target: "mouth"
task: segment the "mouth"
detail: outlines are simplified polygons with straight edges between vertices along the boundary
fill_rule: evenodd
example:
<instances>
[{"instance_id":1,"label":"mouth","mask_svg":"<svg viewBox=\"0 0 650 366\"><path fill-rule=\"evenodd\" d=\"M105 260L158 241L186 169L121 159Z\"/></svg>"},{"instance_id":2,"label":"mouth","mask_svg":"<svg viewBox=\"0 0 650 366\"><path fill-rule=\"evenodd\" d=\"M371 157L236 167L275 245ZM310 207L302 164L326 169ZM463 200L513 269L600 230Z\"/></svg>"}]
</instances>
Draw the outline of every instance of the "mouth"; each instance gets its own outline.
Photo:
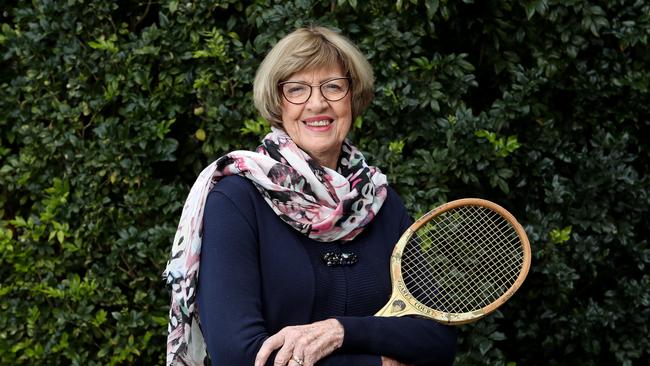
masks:
<instances>
[{"instance_id":1,"label":"mouth","mask_svg":"<svg viewBox=\"0 0 650 366\"><path fill-rule=\"evenodd\" d=\"M332 119L321 119L317 120L307 120L303 121L304 124L309 127L324 127L328 126L334 122L334 120Z\"/></svg>"}]
</instances>

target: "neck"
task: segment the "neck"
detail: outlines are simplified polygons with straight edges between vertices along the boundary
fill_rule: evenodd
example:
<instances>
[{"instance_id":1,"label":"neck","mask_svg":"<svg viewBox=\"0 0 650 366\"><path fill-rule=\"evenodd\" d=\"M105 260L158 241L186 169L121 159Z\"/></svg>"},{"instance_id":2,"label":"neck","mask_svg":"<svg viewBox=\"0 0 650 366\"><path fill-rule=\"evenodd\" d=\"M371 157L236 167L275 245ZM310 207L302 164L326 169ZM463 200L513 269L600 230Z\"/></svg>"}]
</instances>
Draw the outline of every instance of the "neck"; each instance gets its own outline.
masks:
<instances>
[{"instance_id":1,"label":"neck","mask_svg":"<svg viewBox=\"0 0 650 366\"><path fill-rule=\"evenodd\" d=\"M340 148L336 154L327 153L323 154L312 154L312 158L318 162L321 166L336 170L340 152Z\"/></svg>"}]
</instances>

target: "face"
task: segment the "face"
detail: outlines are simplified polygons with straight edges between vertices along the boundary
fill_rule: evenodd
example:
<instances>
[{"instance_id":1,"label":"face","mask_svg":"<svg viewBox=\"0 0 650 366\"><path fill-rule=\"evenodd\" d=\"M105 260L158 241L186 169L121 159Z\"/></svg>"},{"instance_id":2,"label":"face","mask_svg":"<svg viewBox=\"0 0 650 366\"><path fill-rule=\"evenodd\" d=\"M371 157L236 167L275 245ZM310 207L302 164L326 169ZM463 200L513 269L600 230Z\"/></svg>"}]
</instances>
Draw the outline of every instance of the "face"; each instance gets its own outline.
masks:
<instances>
[{"instance_id":1,"label":"face","mask_svg":"<svg viewBox=\"0 0 650 366\"><path fill-rule=\"evenodd\" d=\"M345 76L340 66L330 68L320 68L298 72L290 76L286 81L298 81L313 85L311 96L304 104L292 104L282 97L282 122L284 129L296 144L322 165L335 169L337 164L341 146L351 126L352 112L350 91L343 99L333 102L324 98L318 85L330 79Z\"/></svg>"}]
</instances>

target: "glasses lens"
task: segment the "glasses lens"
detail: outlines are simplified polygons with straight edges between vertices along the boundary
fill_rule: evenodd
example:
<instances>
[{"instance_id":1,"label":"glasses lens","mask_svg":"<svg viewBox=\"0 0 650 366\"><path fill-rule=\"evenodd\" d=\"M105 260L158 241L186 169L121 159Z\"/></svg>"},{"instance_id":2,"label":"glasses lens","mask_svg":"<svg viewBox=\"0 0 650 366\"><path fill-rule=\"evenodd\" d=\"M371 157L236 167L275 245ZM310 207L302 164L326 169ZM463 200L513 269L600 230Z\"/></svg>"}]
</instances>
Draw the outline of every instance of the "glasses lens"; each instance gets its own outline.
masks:
<instances>
[{"instance_id":1,"label":"glasses lens","mask_svg":"<svg viewBox=\"0 0 650 366\"><path fill-rule=\"evenodd\" d=\"M288 101L292 103L300 104L306 102L310 95L311 91L311 87L307 85L301 83L291 82L287 82L282 85L282 90L283 94Z\"/></svg>"},{"instance_id":2,"label":"glasses lens","mask_svg":"<svg viewBox=\"0 0 650 366\"><path fill-rule=\"evenodd\" d=\"M344 78L336 79L330 80L324 83L320 86L321 93L326 99L332 101L336 101L341 99L346 96L349 88L349 80Z\"/></svg>"},{"instance_id":3,"label":"glasses lens","mask_svg":"<svg viewBox=\"0 0 650 366\"><path fill-rule=\"evenodd\" d=\"M283 82L281 86L282 93L288 101L294 104L303 104L310 98L312 91L312 87L308 84L300 82ZM323 97L329 101L336 101L340 100L346 96L349 90L350 84L349 79L345 78L338 78L329 80L320 85L320 90Z\"/></svg>"}]
</instances>

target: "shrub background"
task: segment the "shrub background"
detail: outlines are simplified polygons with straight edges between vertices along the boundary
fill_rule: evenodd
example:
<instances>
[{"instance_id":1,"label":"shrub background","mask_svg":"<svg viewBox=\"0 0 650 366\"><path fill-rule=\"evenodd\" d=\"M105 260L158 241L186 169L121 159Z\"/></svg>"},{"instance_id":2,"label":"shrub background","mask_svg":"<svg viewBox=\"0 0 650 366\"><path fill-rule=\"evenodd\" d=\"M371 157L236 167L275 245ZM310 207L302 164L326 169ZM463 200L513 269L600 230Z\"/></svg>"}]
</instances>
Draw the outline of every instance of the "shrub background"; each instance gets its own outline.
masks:
<instances>
[{"instance_id":1,"label":"shrub background","mask_svg":"<svg viewBox=\"0 0 650 366\"><path fill-rule=\"evenodd\" d=\"M184 199L198 171L209 162L232 149L255 147L268 128L251 105L251 85L257 65L275 42L293 28L313 22L342 29L368 57L376 74L376 99L356 124L351 139L387 174L415 217L444 201L473 195L500 202L524 223L533 247L533 265L527 282L503 309L478 323L462 327L457 364L548 365L648 364L650 352L649 200L650 78L650 4L633 0L427 1L332 0L328 1L161 1L3 0L0 17L0 364L91 365L164 364L168 293L160 280Z\"/></svg>"}]
</instances>

